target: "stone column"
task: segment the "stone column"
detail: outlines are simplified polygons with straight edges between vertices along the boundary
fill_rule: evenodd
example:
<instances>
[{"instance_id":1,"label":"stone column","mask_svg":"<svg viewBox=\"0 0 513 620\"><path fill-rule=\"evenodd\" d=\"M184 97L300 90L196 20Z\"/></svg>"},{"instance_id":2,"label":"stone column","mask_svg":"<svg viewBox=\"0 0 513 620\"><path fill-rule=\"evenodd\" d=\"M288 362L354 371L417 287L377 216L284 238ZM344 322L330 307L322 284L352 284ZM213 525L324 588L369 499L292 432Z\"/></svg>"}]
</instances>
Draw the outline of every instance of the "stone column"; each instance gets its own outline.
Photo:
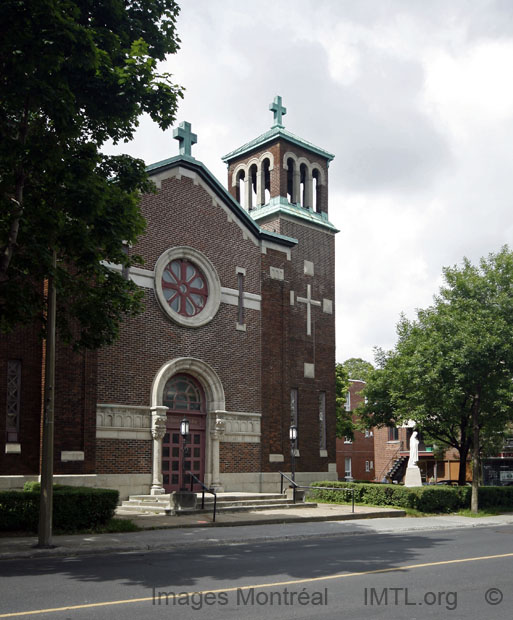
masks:
<instances>
[{"instance_id":1,"label":"stone column","mask_svg":"<svg viewBox=\"0 0 513 620\"><path fill-rule=\"evenodd\" d=\"M265 202L265 187L264 170L264 166L262 162L257 169L257 183L256 187L257 201L257 207L263 206Z\"/></svg>"},{"instance_id":2,"label":"stone column","mask_svg":"<svg viewBox=\"0 0 513 620\"><path fill-rule=\"evenodd\" d=\"M226 424L225 420L217 416L216 417L213 427L210 433L211 442L212 464L212 480L211 487L218 491L222 491L222 485L220 479L219 448L219 446L221 435L224 433Z\"/></svg>"},{"instance_id":3,"label":"stone column","mask_svg":"<svg viewBox=\"0 0 513 620\"><path fill-rule=\"evenodd\" d=\"M162 441L166 431L167 419L167 407L163 406L157 406L152 408L152 427L151 431L153 440L153 456L152 479L151 495L160 495L166 493L163 487L162 466Z\"/></svg>"},{"instance_id":4,"label":"stone column","mask_svg":"<svg viewBox=\"0 0 513 620\"><path fill-rule=\"evenodd\" d=\"M311 172L307 169L305 173L305 192L304 207L312 210L313 204L313 186Z\"/></svg>"},{"instance_id":5,"label":"stone column","mask_svg":"<svg viewBox=\"0 0 513 620\"><path fill-rule=\"evenodd\" d=\"M250 211L252 208L252 188L251 179L249 171L246 174L244 181L244 187L245 197L244 206L245 210Z\"/></svg>"}]
</instances>

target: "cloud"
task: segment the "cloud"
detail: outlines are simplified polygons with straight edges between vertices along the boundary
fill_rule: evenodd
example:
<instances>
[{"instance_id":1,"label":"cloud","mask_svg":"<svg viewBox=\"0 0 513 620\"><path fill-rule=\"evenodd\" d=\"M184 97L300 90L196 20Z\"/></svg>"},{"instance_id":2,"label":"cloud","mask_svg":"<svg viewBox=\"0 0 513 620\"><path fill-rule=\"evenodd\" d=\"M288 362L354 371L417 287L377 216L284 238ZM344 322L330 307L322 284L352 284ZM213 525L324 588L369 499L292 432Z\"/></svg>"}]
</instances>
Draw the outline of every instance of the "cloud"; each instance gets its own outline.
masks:
<instances>
[{"instance_id":1,"label":"cloud","mask_svg":"<svg viewBox=\"0 0 513 620\"><path fill-rule=\"evenodd\" d=\"M330 218L341 231L337 238L337 360L358 357L371 359L373 345L390 348L396 340L395 326L402 311L413 317L417 308L429 305L441 282L442 267L460 262L464 255L475 261L512 239L513 177L510 164L513 139L513 82L509 76L513 60L513 3L509 0L357 0L262 0L255 4L236 0L197 0L182 5L178 28L182 42L181 51L162 66L187 88L177 119L190 121L199 138L193 153L225 184L227 171L221 156L266 131L271 126L270 102L280 93L288 112L284 119L287 129L336 155L330 167ZM178 152L170 131L164 134L144 118L135 141L123 149L152 163Z\"/></svg>"}]
</instances>

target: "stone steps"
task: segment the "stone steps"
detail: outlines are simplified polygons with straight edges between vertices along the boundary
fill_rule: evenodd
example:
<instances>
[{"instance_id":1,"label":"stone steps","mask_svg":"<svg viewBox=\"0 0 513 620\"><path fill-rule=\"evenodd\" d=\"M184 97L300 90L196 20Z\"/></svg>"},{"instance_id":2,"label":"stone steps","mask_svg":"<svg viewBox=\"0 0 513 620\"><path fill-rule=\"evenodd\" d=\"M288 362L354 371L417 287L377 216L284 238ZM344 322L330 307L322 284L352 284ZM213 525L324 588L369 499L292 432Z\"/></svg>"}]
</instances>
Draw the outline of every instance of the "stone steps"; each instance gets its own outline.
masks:
<instances>
[{"instance_id":1,"label":"stone steps","mask_svg":"<svg viewBox=\"0 0 513 620\"><path fill-rule=\"evenodd\" d=\"M217 512L246 512L262 510L297 509L316 506L316 504L308 503L301 503L293 504L293 500L281 494L233 493L218 493L217 498ZM167 515L175 513L171 501L171 494L157 496L145 495L132 496L127 500L123 501L116 511L117 515L144 514ZM180 510L180 514L203 513L213 512L214 498L210 495L205 495L204 509L201 508L201 495L199 492L196 496L196 508Z\"/></svg>"}]
</instances>

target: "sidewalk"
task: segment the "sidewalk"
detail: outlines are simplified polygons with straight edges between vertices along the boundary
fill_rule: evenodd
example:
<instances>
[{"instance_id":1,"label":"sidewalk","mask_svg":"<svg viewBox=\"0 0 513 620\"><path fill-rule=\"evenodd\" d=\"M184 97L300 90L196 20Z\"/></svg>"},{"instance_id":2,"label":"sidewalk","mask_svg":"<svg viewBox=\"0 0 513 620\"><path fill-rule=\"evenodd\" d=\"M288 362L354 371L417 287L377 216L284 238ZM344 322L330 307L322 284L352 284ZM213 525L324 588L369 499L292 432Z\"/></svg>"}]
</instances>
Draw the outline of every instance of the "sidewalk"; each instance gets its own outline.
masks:
<instances>
[{"instance_id":1,"label":"sidewalk","mask_svg":"<svg viewBox=\"0 0 513 620\"><path fill-rule=\"evenodd\" d=\"M356 506L353 514L349 505L336 505L322 504L315 507L298 509L281 509L216 514L216 522L212 522L212 514L196 514L171 516L144 514L116 515L119 519L128 519L144 531L129 533L89 535L63 535L53 536L54 549L36 549L37 537L0 537L0 560L24 557L46 557L108 552L136 551L173 546L180 546L180 539L184 539L182 531L209 531L215 528L215 531L226 528L277 525L289 523L303 523L374 518L379 517L403 517L405 513L399 510L360 506ZM160 530L172 530L176 534L171 537ZM186 536L188 546L196 537Z\"/></svg>"},{"instance_id":2,"label":"sidewalk","mask_svg":"<svg viewBox=\"0 0 513 620\"><path fill-rule=\"evenodd\" d=\"M187 547L229 544L258 543L288 539L305 539L309 537L325 537L380 533L400 533L411 531L509 525L513 525L513 514L475 519L457 516L447 516L416 518L389 518L403 516L404 512L385 508L355 507L355 513L351 514L349 506L320 505L316 508L304 509L300 513L292 510L276 510L240 513L219 516L216 523L212 524L210 515L164 516L135 515L129 518L145 530L140 532L112 534L53 536L54 549L34 549L38 537L22 537L0 538L0 560L24 558L39 558L64 557L93 554L162 551Z\"/></svg>"}]
</instances>

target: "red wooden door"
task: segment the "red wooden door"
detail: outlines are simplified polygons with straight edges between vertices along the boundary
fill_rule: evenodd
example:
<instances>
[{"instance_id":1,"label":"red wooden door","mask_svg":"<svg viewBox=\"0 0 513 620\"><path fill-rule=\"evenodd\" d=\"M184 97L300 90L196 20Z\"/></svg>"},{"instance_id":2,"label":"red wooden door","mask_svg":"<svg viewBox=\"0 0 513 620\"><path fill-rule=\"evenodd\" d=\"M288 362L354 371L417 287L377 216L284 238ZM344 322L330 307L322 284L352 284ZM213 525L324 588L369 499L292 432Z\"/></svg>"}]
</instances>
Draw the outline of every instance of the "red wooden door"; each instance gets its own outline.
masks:
<instances>
[{"instance_id":1,"label":"red wooden door","mask_svg":"<svg viewBox=\"0 0 513 620\"><path fill-rule=\"evenodd\" d=\"M190 491L191 485L191 479L187 472L190 472L203 482L205 470L205 447L206 423L205 400L202 388L194 378L188 375L175 375L167 383L164 390L164 405L169 407L166 432L163 441L162 463L163 485L166 492L176 491L185 488ZM185 416L189 422L190 431L186 443L180 433L180 423ZM201 490L201 486L196 483L192 486L195 491Z\"/></svg>"},{"instance_id":2,"label":"red wooden door","mask_svg":"<svg viewBox=\"0 0 513 620\"><path fill-rule=\"evenodd\" d=\"M176 491L185 488L190 491L190 477L183 472L191 472L203 482L204 478L205 448L205 415L197 416L186 416L190 424L190 433L185 444L179 430L181 421L184 417L169 412L166 433L163 440L163 457L162 468L164 489L168 492ZM195 483L194 490L201 490L200 486Z\"/></svg>"}]
</instances>

